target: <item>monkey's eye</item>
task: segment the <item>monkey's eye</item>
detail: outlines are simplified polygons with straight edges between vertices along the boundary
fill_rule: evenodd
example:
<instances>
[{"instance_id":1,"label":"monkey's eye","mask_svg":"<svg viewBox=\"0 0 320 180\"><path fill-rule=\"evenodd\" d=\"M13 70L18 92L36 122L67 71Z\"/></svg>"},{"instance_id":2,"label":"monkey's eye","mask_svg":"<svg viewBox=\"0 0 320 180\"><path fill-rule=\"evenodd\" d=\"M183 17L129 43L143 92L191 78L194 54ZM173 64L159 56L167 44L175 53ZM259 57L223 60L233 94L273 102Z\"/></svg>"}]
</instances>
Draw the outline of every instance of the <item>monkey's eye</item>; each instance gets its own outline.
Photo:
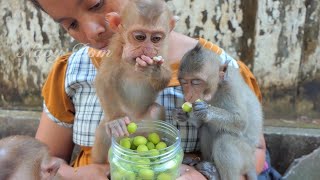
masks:
<instances>
[{"instance_id":1,"label":"monkey's eye","mask_svg":"<svg viewBox=\"0 0 320 180\"><path fill-rule=\"evenodd\" d=\"M136 41L141 41L141 42L145 40L146 38L146 37L145 33L141 32L135 32L133 33L134 39L138 40Z\"/></svg>"},{"instance_id":2,"label":"monkey's eye","mask_svg":"<svg viewBox=\"0 0 320 180\"><path fill-rule=\"evenodd\" d=\"M157 43L161 41L162 39L162 35L160 34L156 34L151 36L151 40L153 43Z\"/></svg>"},{"instance_id":3,"label":"monkey's eye","mask_svg":"<svg viewBox=\"0 0 320 180\"><path fill-rule=\"evenodd\" d=\"M198 79L195 79L191 81L191 84L194 85L200 85L202 81Z\"/></svg>"},{"instance_id":4,"label":"monkey's eye","mask_svg":"<svg viewBox=\"0 0 320 180\"><path fill-rule=\"evenodd\" d=\"M187 84L187 81L183 79L179 79L181 86L183 84Z\"/></svg>"}]
</instances>

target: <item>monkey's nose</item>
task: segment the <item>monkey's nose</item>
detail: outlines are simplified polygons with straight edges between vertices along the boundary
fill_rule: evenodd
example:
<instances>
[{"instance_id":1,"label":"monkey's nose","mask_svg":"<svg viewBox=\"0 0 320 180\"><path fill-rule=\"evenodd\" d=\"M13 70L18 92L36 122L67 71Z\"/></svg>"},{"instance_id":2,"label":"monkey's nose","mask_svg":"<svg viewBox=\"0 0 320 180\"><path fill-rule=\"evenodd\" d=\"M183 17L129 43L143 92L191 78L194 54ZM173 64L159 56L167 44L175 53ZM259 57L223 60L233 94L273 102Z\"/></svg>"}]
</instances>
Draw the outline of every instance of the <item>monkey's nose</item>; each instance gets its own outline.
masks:
<instances>
[{"instance_id":1,"label":"monkey's nose","mask_svg":"<svg viewBox=\"0 0 320 180\"><path fill-rule=\"evenodd\" d=\"M144 55L153 58L151 57L157 56L157 52L154 48L150 47L145 47L143 51Z\"/></svg>"}]
</instances>

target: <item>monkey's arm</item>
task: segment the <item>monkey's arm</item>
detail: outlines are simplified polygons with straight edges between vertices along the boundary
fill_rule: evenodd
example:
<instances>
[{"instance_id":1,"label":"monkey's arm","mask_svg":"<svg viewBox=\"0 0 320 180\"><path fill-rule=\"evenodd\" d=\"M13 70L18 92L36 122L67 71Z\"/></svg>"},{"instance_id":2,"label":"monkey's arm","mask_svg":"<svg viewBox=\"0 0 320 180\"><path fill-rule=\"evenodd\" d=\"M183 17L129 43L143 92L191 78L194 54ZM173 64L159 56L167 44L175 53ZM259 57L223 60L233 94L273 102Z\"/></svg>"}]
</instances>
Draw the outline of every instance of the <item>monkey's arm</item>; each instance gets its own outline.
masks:
<instances>
[{"instance_id":1,"label":"monkey's arm","mask_svg":"<svg viewBox=\"0 0 320 180\"><path fill-rule=\"evenodd\" d=\"M190 114L190 117L191 121L195 122L195 121L201 125L203 123L208 123L216 128L233 133L237 134L241 134L241 132L243 132L246 127L247 123L246 119L248 117L244 117L245 112L241 112L244 111L239 107L235 107L230 111L217 107L213 106L209 106L206 102L195 102L193 105L193 110Z\"/></svg>"},{"instance_id":2,"label":"monkey's arm","mask_svg":"<svg viewBox=\"0 0 320 180\"><path fill-rule=\"evenodd\" d=\"M165 60L159 61L155 61L149 57L147 56L142 55L141 58L139 56L136 60L136 70L144 72L149 81L149 82L155 91L159 91L165 88L168 84L171 78L171 72L169 64L162 62Z\"/></svg>"},{"instance_id":3,"label":"monkey's arm","mask_svg":"<svg viewBox=\"0 0 320 180\"><path fill-rule=\"evenodd\" d=\"M171 72L169 68L164 65L156 65L160 67L156 67L155 72L154 70L150 77L150 82L153 88L157 91L159 91L165 88L168 84L171 78Z\"/></svg>"}]
</instances>

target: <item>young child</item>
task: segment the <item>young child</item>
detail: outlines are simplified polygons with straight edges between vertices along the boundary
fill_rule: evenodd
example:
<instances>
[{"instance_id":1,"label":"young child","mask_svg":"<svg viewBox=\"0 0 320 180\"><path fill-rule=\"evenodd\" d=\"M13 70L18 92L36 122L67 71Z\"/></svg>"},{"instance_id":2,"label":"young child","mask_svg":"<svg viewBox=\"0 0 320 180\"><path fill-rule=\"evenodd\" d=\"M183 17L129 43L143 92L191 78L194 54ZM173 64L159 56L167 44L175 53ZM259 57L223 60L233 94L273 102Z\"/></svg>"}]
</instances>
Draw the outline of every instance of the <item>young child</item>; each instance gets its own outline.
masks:
<instances>
[{"instance_id":1,"label":"young child","mask_svg":"<svg viewBox=\"0 0 320 180\"><path fill-rule=\"evenodd\" d=\"M112 34L105 21L105 15L110 12L119 12L128 0L31 0L33 4L44 11L63 27L71 36L79 42L90 45L75 52L59 57L56 61L43 87L42 94L44 98L43 109L39 127L37 131L36 138L48 145L52 155L63 159L69 161L75 143L81 147L81 152L73 164L73 166L66 165L62 165L58 172L68 179L78 178L91 179L105 179L109 169L108 165L103 165L91 164L90 155L91 150L94 140L95 130L103 115L93 84L97 70L101 62L101 50L108 50L108 41ZM183 95L176 76L180 60L185 53L196 45L198 41L205 47L220 55L224 62L232 61L233 66L239 67L244 79L261 100L261 93L254 77L248 68L241 61L236 61L229 56L220 48L212 43L202 39L197 40L175 32L172 32L169 37L170 41L169 46L169 57L166 61L170 62L173 71L173 75L169 86L163 91L159 95L157 102L165 107L166 111L166 120L174 125L180 130L181 134L183 147L186 156L199 150L197 134L197 129L191 125L184 123L178 123L173 121L171 115L171 111L176 108L180 107L183 102ZM258 174L262 172L265 162L265 153L266 149L263 135L261 135L261 147L258 148L255 155L257 160L256 166ZM183 165L181 169L181 177L178 179L206 179L199 172L195 171L193 167Z\"/></svg>"}]
</instances>

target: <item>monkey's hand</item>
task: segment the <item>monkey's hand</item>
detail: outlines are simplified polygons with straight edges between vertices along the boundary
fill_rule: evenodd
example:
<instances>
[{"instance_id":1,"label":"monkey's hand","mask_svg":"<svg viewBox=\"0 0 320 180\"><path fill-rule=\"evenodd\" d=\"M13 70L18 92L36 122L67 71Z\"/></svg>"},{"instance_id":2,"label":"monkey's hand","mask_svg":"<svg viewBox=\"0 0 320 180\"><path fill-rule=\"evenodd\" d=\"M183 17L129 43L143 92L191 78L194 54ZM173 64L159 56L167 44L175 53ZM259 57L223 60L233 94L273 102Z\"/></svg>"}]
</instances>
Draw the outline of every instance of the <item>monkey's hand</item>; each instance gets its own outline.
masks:
<instances>
[{"instance_id":1,"label":"monkey's hand","mask_svg":"<svg viewBox=\"0 0 320 180\"><path fill-rule=\"evenodd\" d=\"M124 117L122 118L121 118L104 123L106 132L109 137L113 136L116 137L129 136L129 132L127 130L127 124L131 123L128 117Z\"/></svg>"},{"instance_id":2,"label":"monkey's hand","mask_svg":"<svg viewBox=\"0 0 320 180\"><path fill-rule=\"evenodd\" d=\"M164 61L163 59L158 60L154 60L147 56L143 55L141 57L137 57L136 60L135 70L138 71L144 72L148 74L150 74L158 71L161 65Z\"/></svg>"},{"instance_id":3,"label":"monkey's hand","mask_svg":"<svg viewBox=\"0 0 320 180\"><path fill-rule=\"evenodd\" d=\"M207 121L207 117L209 110L208 108L209 106L206 102L202 101L200 102L196 102L192 104L193 108L191 113L190 111L190 119L188 121L192 124L197 127L200 127L203 123Z\"/></svg>"},{"instance_id":4,"label":"monkey's hand","mask_svg":"<svg viewBox=\"0 0 320 180\"><path fill-rule=\"evenodd\" d=\"M184 112L182 108L177 108L172 110L172 115L173 119L177 121L184 122L189 119L189 114L185 112Z\"/></svg>"},{"instance_id":5,"label":"monkey's hand","mask_svg":"<svg viewBox=\"0 0 320 180\"><path fill-rule=\"evenodd\" d=\"M214 164L210 162L206 161L202 161L196 165L195 168L208 179L211 180L219 180L220 178L219 179L219 174Z\"/></svg>"}]
</instances>

